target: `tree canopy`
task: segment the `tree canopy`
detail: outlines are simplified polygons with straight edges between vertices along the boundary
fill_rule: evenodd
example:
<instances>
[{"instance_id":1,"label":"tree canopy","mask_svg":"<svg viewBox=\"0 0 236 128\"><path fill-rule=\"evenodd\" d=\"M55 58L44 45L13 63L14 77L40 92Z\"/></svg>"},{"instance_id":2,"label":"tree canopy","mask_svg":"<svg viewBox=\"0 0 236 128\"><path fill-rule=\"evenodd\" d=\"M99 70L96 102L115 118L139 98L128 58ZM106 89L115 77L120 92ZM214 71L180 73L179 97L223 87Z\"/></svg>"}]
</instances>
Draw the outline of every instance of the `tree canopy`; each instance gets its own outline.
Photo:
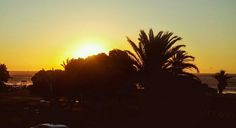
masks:
<instances>
[{"instance_id":1,"label":"tree canopy","mask_svg":"<svg viewBox=\"0 0 236 128\"><path fill-rule=\"evenodd\" d=\"M0 81L1 83L6 82L7 82L10 77L9 70L8 72L7 68L5 64L0 64Z\"/></svg>"},{"instance_id":2,"label":"tree canopy","mask_svg":"<svg viewBox=\"0 0 236 128\"><path fill-rule=\"evenodd\" d=\"M222 70L220 71L217 73L216 72L214 76L213 76L218 82L218 84L217 85L219 94L222 94L223 90L225 89L228 84L228 80L233 77L228 74L223 70Z\"/></svg>"}]
</instances>

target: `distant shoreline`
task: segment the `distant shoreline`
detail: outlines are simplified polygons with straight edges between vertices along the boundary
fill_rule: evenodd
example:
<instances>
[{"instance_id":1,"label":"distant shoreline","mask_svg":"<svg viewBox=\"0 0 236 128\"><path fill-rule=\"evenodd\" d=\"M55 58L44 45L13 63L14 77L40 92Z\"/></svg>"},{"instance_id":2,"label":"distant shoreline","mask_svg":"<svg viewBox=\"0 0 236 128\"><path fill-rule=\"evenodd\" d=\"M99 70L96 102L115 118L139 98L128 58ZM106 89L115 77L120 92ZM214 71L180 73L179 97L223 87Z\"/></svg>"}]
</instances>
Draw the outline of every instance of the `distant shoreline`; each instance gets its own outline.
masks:
<instances>
[{"instance_id":1,"label":"distant shoreline","mask_svg":"<svg viewBox=\"0 0 236 128\"><path fill-rule=\"evenodd\" d=\"M13 78L9 79L8 84L15 85L20 85L25 84L29 85L32 84L31 77L36 73L38 72L36 71L10 71L10 76ZM216 84L217 86L217 81L212 77L214 73L196 73L198 74L194 74L196 75L201 79L202 83L204 83L208 85L208 86L216 89L217 88ZM233 78L229 81L229 84L225 91L227 92L231 92L236 93L236 74L230 74L235 77ZM27 82L22 82L22 81L26 81Z\"/></svg>"},{"instance_id":2,"label":"distant shoreline","mask_svg":"<svg viewBox=\"0 0 236 128\"><path fill-rule=\"evenodd\" d=\"M33 75L39 71L9 71L9 72L11 76L20 75Z\"/></svg>"},{"instance_id":3,"label":"distant shoreline","mask_svg":"<svg viewBox=\"0 0 236 128\"><path fill-rule=\"evenodd\" d=\"M35 73L41 70L43 69L41 69L39 70L10 70L9 72L13 73L16 72L35 72ZM197 75L201 74L199 75L204 75L215 74L215 72L210 73L204 72L202 73L192 73L196 75ZM236 73L230 73L229 71L229 74L234 75L236 75Z\"/></svg>"}]
</instances>

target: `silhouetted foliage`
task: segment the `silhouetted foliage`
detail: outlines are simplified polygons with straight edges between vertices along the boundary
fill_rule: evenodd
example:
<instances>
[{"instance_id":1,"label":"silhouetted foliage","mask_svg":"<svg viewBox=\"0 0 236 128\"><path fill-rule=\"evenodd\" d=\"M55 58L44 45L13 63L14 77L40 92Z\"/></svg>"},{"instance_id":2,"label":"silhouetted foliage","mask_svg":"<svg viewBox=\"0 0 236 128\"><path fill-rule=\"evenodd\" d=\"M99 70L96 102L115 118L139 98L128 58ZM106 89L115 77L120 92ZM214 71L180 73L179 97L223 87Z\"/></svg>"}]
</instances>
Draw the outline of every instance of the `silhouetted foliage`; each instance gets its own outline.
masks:
<instances>
[{"instance_id":1,"label":"silhouetted foliage","mask_svg":"<svg viewBox=\"0 0 236 128\"><path fill-rule=\"evenodd\" d=\"M86 59L74 59L67 61L64 67L70 82L70 85L74 87L79 91L78 93L80 97L80 102L91 102L89 103L99 102L100 105L102 102L115 101L123 97L128 98L127 95L131 94L132 89L136 87L130 76L134 76L136 69L133 65L133 61L131 60L126 52L119 50L113 50L109 52L109 56L103 53L96 55L87 57Z\"/></svg>"},{"instance_id":2,"label":"silhouetted foliage","mask_svg":"<svg viewBox=\"0 0 236 128\"><path fill-rule=\"evenodd\" d=\"M151 74L159 74L162 72L171 72L177 75L185 75L197 78L197 77L192 74L187 72L185 69L196 69L198 72L198 68L193 64L188 62L194 61L194 57L187 54L188 53L180 48L185 47L185 45L174 45L176 42L181 40L182 38L177 36L173 36L173 32L165 32L161 31L156 35L154 35L153 31L151 28L148 35L142 30L140 31L139 38L139 42L137 46L133 41L128 38L127 37L128 41L129 42L136 54L136 55L128 51L127 53L137 61L136 65L142 73L146 76L150 77Z\"/></svg>"},{"instance_id":3,"label":"silhouetted foliage","mask_svg":"<svg viewBox=\"0 0 236 128\"><path fill-rule=\"evenodd\" d=\"M37 91L40 96L47 97L66 97L68 100L73 102L77 99L79 99L80 103L86 105L94 105L113 104L110 102L117 102L121 100L127 100L133 96L136 90L136 84L134 78L135 74L137 70L134 65L135 61L124 51L117 49L110 51L108 55L101 53L97 55L90 56L84 59L82 58L68 60L62 64L65 70L63 71L58 70L54 70L46 71L42 70L37 73L32 77L33 85Z\"/></svg>"},{"instance_id":4,"label":"silhouetted foliage","mask_svg":"<svg viewBox=\"0 0 236 128\"><path fill-rule=\"evenodd\" d=\"M32 88L31 86L31 91L35 94L43 97L47 99L53 100L57 99L57 97L61 96L62 93L64 93L63 86L64 88L64 72L60 70L52 70L44 71L46 70L41 70L35 74L31 79L33 83Z\"/></svg>"},{"instance_id":5,"label":"silhouetted foliage","mask_svg":"<svg viewBox=\"0 0 236 128\"><path fill-rule=\"evenodd\" d=\"M218 93L221 94L222 94L223 90L225 89L228 84L228 79L232 78L233 77L228 74L223 70L221 70L221 71L217 73L213 76L218 82L217 86L218 88Z\"/></svg>"},{"instance_id":6,"label":"silhouetted foliage","mask_svg":"<svg viewBox=\"0 0 236 128\"><path fill-rule=\"evenodd\" d=\"M8 72L7 68L5 64L0 64L0 81L3 82L7 82L10 77L9 70Z\"/></svg>"},{"instance_id":7,"label":"silhouetted foliage","mask_svg":"<svg viewBox=\"0 0 236 128\"><path fill-rule=\"evenodd\" d=\"M194 56L188 55L186 51L180 49L186 46L184 45L174 45L183 38L177 36L173 36L173 32L165 32L161 31L155 36L151 28L148 35L141 29L138 39L140 43L136 44L131 40L127 38L130 44L135 52L135 54L129 51L126 51L130 56L134 60L136 61L135 65L138 69L138 73L137 82L144 86L144 101L145 99L144 108L144 112L147 117L150 117L145 124L153 124L156 122L156 118L165 124L167 121L171 120L177 124L181 124L180 120L188 120L189 123L183 124L186 125L191 124L195 120L200 119L199 116L201 114L200 110L204 103L204 96L206 91L206 87L202 85L202 84L199 78L193 74L188 71L194 69L199 73L198 67L191 62L194 61ZM181 118L173 115L182 115ZM158 115L155 119L151 117ZM188 117L190 116L195 118L189 119Z\"/></svg>"},{"instance_id":8,"label":"silhouetted foliage","mask_svg":"<svg viewBox=\"0 0 236 128\"><path fill-rule=\"evenodd\" d=\"M8 72L7 68L5 64L0 64L0 90L5 90L6 88L6 86L4 82L7 82L10 77L9 70Z\"/></svg>"},{"instance_id":9,"label":"silhouetted foliage","mask_svg":"<svg viewBox=\"0 0 236 128\"><path fill-rule=\"evenodd\" d=\"M102 53L84 58L72 59L68 59L61 65L65 68L62 70L39 71L32 79L34 85L32 89L40 95L46 98L57 100L61 97L65 97L72 105L78 99L80 104L89 108L99 110L113 110L112 113L122 107L122 103L125 107L135 105L138 115L134 120L138 121L139 127L158 126L166 125L167 127L172 125L166 123L170 121L177 126L191 126L197 121L201 120L201 115L204 109L203 108L206 103L205 96L206 93L214 93L214 91L206 85L202 84L198 77L188 71L193 70L199 71L197 66L193 64L194 59L195 58L182 49L186 45L175 45L176 42L181 40L182 38L177 36L173 36L173 33L160 31L156 36L151 29L148 35L143 31L140 32L139 42L138 46L128 38L128 41L136 53L126 50L115 49L109 52L109 54Z\"/></svg>"},{"instance_id":10,"label":"silhouetted foliage","mask_svg":"<svg viewBox=\"0 0 236 128\"><path fill-rule=\"evenodd\" d=\"M169 59L165 67L168 71L176 75L181 75L190 77L195 78L195 79L200 81L200 79L196 76L191 73L187 72L186 70L190 69L194 69L198 71L196 72L199 72L199 70L197 66L190 62L193 61L194 61L195 58L192 56L188 55L186 51L180 50L176 53L176 54Z\"/></svg>"}]
</instances>

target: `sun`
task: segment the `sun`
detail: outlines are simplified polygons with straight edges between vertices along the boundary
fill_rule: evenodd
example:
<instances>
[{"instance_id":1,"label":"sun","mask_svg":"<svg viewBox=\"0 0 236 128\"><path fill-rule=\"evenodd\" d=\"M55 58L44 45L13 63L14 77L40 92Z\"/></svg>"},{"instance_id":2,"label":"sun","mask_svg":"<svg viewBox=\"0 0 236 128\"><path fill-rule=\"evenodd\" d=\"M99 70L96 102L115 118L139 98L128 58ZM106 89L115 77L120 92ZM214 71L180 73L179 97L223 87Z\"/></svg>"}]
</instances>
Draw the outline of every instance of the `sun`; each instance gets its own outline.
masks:
<instances>
[{"instance_id":1,"label":"sun","mask_svg":"<svg viewBox=\"0 0 236 128\"><path fill-rule=\"evenodd\" d=\"M86 43L86 44L79 47L78 50L75 51L73 57L75 58L82 57L80 58L85 58L91 55L95 55L99 53L105 52L104 48L100 45L93 43Z\"/></svg>"}]
</instances>

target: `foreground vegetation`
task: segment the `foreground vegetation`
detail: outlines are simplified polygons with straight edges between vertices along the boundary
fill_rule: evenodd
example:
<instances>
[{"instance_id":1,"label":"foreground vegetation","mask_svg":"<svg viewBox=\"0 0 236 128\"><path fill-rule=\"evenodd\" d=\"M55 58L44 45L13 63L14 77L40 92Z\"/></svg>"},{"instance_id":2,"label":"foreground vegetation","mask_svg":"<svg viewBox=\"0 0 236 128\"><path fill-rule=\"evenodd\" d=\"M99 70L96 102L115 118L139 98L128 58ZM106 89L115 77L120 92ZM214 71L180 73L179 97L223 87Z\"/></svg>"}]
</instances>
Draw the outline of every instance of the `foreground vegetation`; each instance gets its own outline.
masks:
<instances>
[{"instance_id":1,"label":"foreground vegetation","mask_svg":"<svg viewBox=\"0 0 236 128\"><path fill-rule=\"evenodd\" d=\"M59 123L64 123L71 127L141 127L181 127L187 127L224 126L228 124L236 118L236 113L233 109L236 105L234 95L217 95L216 91L201 82L199 78L190 72L192 70L199 72L197 66L193 64L194 57L190 55L183 49L186 45L176 45L176 42L181 40L179 36L175 36L170 32L159 32L156 36L151 29L147 35L144 31L140 31L139 43L135 43L128 37L128 41L132 47L135 53L125 50L114 49L107 54L103 53L85 58L69 59L62 64L65 70L42 70L38 72L32 77L33 85L26 90L20 90L13 93L2 93L2 99L8 99L0 101L2 105L2 113L11 117L9 120L4 118L5 126L9 123L13 123L15 127L21 126L28 127L32 124L48 122ZM14 104L8 97L20 96L14 100L19 102ZM10 112L12 110L18 112L16 116Z\"/></svg>"}]
</instances>

